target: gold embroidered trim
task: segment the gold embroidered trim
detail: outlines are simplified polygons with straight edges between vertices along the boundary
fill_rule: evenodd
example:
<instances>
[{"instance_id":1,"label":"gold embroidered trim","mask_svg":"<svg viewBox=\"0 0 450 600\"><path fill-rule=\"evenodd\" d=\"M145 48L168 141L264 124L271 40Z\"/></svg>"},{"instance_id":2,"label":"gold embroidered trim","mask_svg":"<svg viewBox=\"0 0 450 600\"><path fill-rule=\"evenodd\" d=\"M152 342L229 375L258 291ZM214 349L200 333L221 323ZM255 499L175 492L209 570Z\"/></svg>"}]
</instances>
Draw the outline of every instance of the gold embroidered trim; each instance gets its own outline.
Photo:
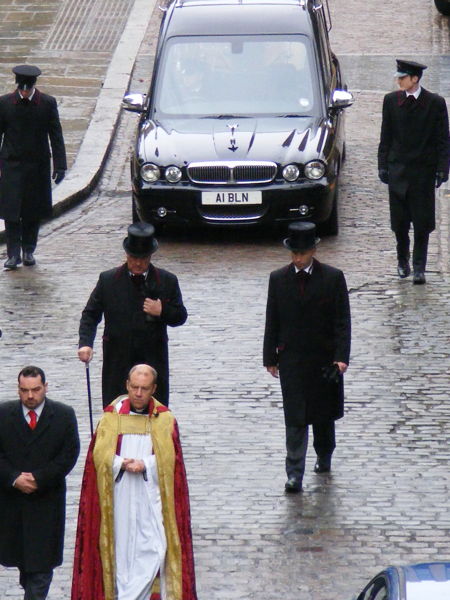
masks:
<instances>
[{"instance_id":1,"label":"gold embroidered trim","mask_svg":"<svg viewBox=\"0 0 450 600\"><path fill-rule=\"evenodd\" d=\"M96 441L93 453L97 477L97 486L99 495L101 515L99 548L102 562L105 600L114 600L116 596L115 589L116 570L115 565L114 530L114 485L112 467L117 445L118 434L135 434L150 435L156 459L163 511L163 519L167 542L166 566L165 570L166 580L167 600L182 600L182 578L181 549L176 520L174 493L175 452L172 437L175 417L168 411L159 413L155 410L150 418L139 415L120 415L116 412L105 412L98 425ZM154 399L155 407L162 405Z\"/></svg>"}]
</instances>

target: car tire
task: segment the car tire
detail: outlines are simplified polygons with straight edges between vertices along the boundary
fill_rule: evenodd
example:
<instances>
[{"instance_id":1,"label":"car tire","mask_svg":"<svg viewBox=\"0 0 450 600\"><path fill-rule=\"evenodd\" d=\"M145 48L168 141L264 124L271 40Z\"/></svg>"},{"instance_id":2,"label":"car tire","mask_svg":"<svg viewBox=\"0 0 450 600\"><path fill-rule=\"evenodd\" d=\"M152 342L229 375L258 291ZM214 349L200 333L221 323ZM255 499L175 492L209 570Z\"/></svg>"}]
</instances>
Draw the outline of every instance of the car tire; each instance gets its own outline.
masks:
<instances>
[{"instance_id":1,"label":"car tire","mask_svg":"<svg viewBox=\"0 0 450 600\"><path fill-rule=\"evenodd\" d=\"M450 4L449 0L434 0L437 10L443 14L449 16L450 14Z\"/></svg>"},{"instance_id":2,"label":"car tire","mask_svg":"<svg viewBox=\"0 0 450 600\"><path fill-rule=\"evenodd\" d=\"M328 219L324 222L318 226L319 234L324 236L337 235L339 230L338 213L338 185L336 182L336 186L333 199L333 205L332 210Z\"/></svg>"},{"instance_id":3,"label":"car tire","mask_svg":"<svg viewBox=\"0 0 450 600\"><path fill-rule=\"evenodd\" d=\"M133 224L139 222L140 220L139 216L137 212L134 199L132 197L132 222Z\"/></svg>"}]
</instances>

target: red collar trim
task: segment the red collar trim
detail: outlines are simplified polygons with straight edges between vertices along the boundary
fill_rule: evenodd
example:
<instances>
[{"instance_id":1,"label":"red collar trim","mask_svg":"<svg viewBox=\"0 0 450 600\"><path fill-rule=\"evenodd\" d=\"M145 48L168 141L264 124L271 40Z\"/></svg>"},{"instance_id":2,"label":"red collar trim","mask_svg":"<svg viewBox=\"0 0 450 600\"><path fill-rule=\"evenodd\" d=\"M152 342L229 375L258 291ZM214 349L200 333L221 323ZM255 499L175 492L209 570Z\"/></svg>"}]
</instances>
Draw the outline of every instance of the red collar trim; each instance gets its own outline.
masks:
<instances>
[{"instance_id":1,"label":"red collar trim","mask_svg":"<svg viewBox=\"0 0 450 600\"><path fill-rule=\"evenodd\" d=\"M169 411L168 407L161 405L156 406L153 397L149 404L149 414L157 414ZM129 414L130 412L131 406L129 398L125 398L122 402L121 408L120 409L119 414ZM111 404L104 408L104 412L115 412L115 406Z\"/></svg>"}]
</instances>

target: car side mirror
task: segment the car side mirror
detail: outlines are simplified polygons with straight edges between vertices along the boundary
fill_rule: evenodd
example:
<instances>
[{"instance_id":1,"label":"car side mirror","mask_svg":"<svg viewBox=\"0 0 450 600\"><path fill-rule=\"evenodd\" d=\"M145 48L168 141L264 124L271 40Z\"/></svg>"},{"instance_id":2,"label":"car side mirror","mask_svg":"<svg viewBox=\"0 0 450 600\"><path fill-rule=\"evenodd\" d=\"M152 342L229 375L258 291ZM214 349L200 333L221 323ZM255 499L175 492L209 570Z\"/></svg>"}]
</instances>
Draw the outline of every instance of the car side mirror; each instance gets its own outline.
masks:
<instances>
[{"instance_id":1,"label":"car side mirror","mask_svg":"<svg viewBox=\"0 0 450 600\"><path fill-rule=\"evenodd\" d=\"M122 108L128 111L138 113L142 113L146 110L144 106L146 99L146 95L137 93L131 93L124 96L122 103Z\"/></svg>"},{"instance_id":2,"label":"car side mirror","mask_svg":"<svg viewBox=\"0 0 450 600\"><path fill-rule=\"evenodd\" d=\"M354 101L353 95L349 91L337 89L333 93L331 102L329 108L335 111L339 110L344 109L352 105Z\"/></svg>"}]
</instances>

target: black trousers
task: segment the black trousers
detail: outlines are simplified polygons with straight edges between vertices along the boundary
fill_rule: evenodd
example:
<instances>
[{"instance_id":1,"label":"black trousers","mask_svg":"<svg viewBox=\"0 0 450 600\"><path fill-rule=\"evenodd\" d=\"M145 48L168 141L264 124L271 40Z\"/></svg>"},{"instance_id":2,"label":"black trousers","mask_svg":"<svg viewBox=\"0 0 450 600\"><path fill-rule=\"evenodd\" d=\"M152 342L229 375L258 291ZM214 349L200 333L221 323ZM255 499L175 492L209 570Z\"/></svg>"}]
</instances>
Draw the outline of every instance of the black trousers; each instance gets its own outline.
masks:
<instances>
[{"instance_id":1,"label":"black trousers","mask_svg":"<svg viewBox=\"0 0 450 600\"><path fill-rule=\"evenodd\" d=\"M21 248L23 251L33 253L36 249L40 224L40 220L27 220L21 219L17 222L5 220L5 229L7 252L9 258L18 257L20 258L21 254Z\"/></svg>"},{"instance_id":2,"label":"black trousers","mask_svg":"<svg viewBox=\"0 0 450 600\"><path fill-rule=\"evenodd\" d=\"M47 572L27 572L20 570L20 584L25 591L24 600L46 600L52 579L53 575L53 571Z\"/></svg>"},{"instance_id":3,"label":"black trousers","mask_svg":"<svg viewBox=\"0 0 450 600\"><path fill-rule=\"evenodd\" d=\"M286 459L286 471L288 479L293 478L300 482L302 481L305 469L305 465L308 440L308 425L302 426L286 426L286 448L287 452ZM318 457L322 458L331 457L336 446L335 437L335 421L331 421L312 425L313 435L313 447Z\"/></svg>"},{"instance_id":4,"label":"black trousers","mask_svg":"<svg viewBox=\"0 0 450 600\"><path fill-rule=\"evenodd\" d=\"M416 231L414 228L413 266L413 271L425 272L429 237L429 232ZM402 264L409 262L410 250L410 241L409 236L410 224L408 220L399 225L395 232L397 243L397 252L398 262Z\"/></svg>"}]
</instances>

